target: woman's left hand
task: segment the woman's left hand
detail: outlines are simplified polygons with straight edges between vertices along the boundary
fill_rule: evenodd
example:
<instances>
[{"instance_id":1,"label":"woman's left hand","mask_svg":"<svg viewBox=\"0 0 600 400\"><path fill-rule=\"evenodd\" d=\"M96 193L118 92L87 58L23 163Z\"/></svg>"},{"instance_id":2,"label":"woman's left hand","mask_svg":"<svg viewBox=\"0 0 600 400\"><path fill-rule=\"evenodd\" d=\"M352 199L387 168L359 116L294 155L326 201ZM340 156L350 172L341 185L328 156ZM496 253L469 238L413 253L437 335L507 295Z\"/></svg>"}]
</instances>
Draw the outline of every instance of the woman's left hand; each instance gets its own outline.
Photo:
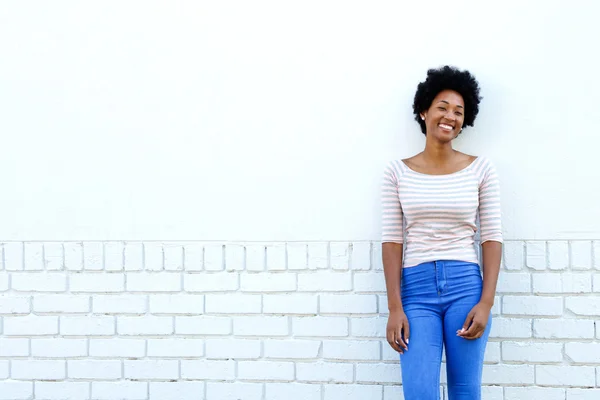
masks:
<instances>
[{"instance_id":1,"label":"woman's left hand","mask_svg":"<svg viewBox=\"0 0 600 400\"><path fill-rule=\"evenodd\" d=\"M483 334L487 325L491 310L491 306L480 302L473 307L469 313L462 328L457 331L457 335L466 339L472 340L481 337Z\"/></svg>"}]
</instances>

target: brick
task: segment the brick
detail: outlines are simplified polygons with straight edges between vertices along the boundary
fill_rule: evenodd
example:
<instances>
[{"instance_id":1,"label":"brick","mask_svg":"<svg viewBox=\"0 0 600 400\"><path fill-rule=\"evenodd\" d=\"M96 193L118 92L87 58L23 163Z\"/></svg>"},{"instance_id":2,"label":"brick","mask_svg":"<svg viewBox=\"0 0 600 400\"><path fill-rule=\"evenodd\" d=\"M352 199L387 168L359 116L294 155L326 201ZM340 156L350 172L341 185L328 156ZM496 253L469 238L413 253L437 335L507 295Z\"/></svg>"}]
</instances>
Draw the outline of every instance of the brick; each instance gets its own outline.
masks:
<instances>
[{"instance_id":1,"label":"brick","mask_svg":"<svg viewBox=\"0 0 600 400\"><path fill-rule=\"evenodd\" d=\"M349 270L350 258L350 243L344 242L334 242L330 243L330 247L329 252L330 256L329 261L330 268L333 270L338 270L342 271Z\"/></svg>"},{"instance_id":2,"label":"brick","mask_svg":"<svg viewBox=\"0 0 600 400\"><path fill-rule=\"evenodd\" d=\"M385 293L386 290L384 274L380 272L358 272L354 274L354 291L359 293L362 292L381 292Z\"/></svg>"},{"instance_id":3,"label":"brick","mask_svg":"<svg viewBox=\"0 0 600 400\"><path fill-rule=\"evenodd\" d=\"M44 260L45 265L47 270L51 271L56 270L61 270L65 269L64 254L63 244L58 242L49 242L43 244Z\"/></svg>"},{"instance_id":4,"label":"brick","mask_svg":"<svg viewBox=\"0 0 600 400\"><path fill-rule=\"evenodd\" d=\"M261 344L260 340L236 339L206 339L206 359L256 359L261 356Z\"/></svg>"},{"instance_id":5,"label":"brick","mask_svg":"<svg viewBox=\"0 0 600 400\"><path fill-rule=\"evenodd\" d=\"M561 274L535 274L533 277L533 285L535 293L587 293L591 292L592 284L590 274L574 273L563 273Z\"/></svg>"},{"instance_id":6,"label":"brick","mask_svg":"<svg viewBox=\"0 0 600 400\"><path fill-rule=\"evenodd\" d=\"M85 242L83 245L83 251L84 269L92 271L100 271L104 269L103 242Z\"/></svg>"},{"instance_id":7,"label":"brick","mask_svg":"<svg viewBox=\"0 0 600 400\"><path fill-rule=\"evenodd\" d=\"M383 386L384 391L383 400L404 400L402 386ZM485 395L481 398L488 400L495 400L497 399L489 399ZM443 393L440 394L440 399L445 399ZM484 387L482 387L482 396L483 392ZM505 400L501 398L497 400L503 400Z\"/></svg>"},{"instance_id":8,"label":"brick","mask_svg":"<svg viewBox=\"0 0 600 400\"><path fill-rule=\"evenodd\" d=\"M328 243L308 243L308 265L309 269L325 269L329 268L329 258Z\"/></svg>"},{"instance_id":9,"label":"brick","mask_svg":"<svg viewBox=\"0 0 600 400\"><path fill-rule=\"evenodd\" d=\"M170 272L165 272L149 273L141 272L139 273L136 272L132 273L127 273L127 290L134 292L170 292L181 291L182 285L180 273Z\"/></svg>"},{"instance_id":10,"label":"brick","mask_svg":"<svg viewBox=\"0 0 600 400\"><path fill-rule=\"evenodd\" d=\"M172 317L152 316L119 316L117 319L117 331L119 335L168 335L173 334L174 330Z\"/></svg>"},{"instance_id":11,"label":"brick","mask_svg":"<svg viewBox=\"0 0 600 400\"><path fill-rule=\"evenodd\" d=\"M181 271L184 269L183 258L184 254L184 250L183 246L176 244L166 244L163 246L164 262L164 269L168 271Z\"/></svg>"},{"instance_id":12,"label":"brick","mask_svg":"<svg viewBox=\"0 0 600 400\"><path fill-rule=\"evenodd\" d=\"M570 358L573 362L577 363L594 364L599 362L600 358L600 343L579 343L569 342L565 344L565 352L566 356Z\"/></svg>"},{"instance_id":13,"label":"brick","mask_svg":"<svg viewBox=\"0 0 600 400\"><path fill-rule=\"evenodd\" d=\"M202 357L204 354L204 341L200 339L178 338L171 339L148 339L148 357L157 357L170 358L179 357L183 358Z\"/></svg>"},{"instance_id":14,"label":"brick","mask_svg":"<svg viewBox=\"0 0 600 400\"><path fill-rule=\"evenodd\" d=\"M546 242L540 241L530 241L526 243L526 266L531 269L538 270L542 270L546 269L547 262L546 257Z\"/></svg>"},{"instance_id":15,"label":"brick","mask_svg":"<svg viewBox=\"0 0 600 400\"><path fill-rule=\"evenodd\" d=\"M214 273L190 274L184 274L184 290L190 292L213 292L236 291L239 287L239 274L236 272L218 272Z\"/></svg>"},{"instance_id":16,"label":"brick","mask_svg":"<svg viewBox=\"0 0 600 400\"><path fill-rule=\"evenodd\" d=\"M490 338L528 338L532 337L532 319L524 318L493 318L490 334Z\"/></svg>"},{"instance_id":17,"label":"brick","mask_svg":"<svg viewBox=\"0 0 600 400\"><path fill-rule=\"evenodd\" d=\"M571 268L575 270L587 270L592 269L592 254L593 250L591 241L572 241L571 244Z\"/></svg>"},{"instance_id":18,"label":"brick","mask_svg":"<svg viewBox=\"0 0 600 400\"><path fill-rule=\"evenodd\" d=\"M145 295L135 295L127 294L125 295L96 295L92 297L93 305L93 313L118 314L144 314L147 310L147 300Z\"/></svg>"},{"instance_id":19,"label":"brick","mask_svg":"<svg viewBox=\"0 0 600 400\"><path fill-rule=\"evenodd\" d=\"M66 372L65 361L53 360L11 360L11 378L17 380L58 380L66 378Z\"/></svg>"},{"instance_id":20,"label":"brick","mask_svg":"<svg viewBox=\"0 0 600 400\"><path fill-rule=\"evenodd\" d=\"M144 269L147 271L162 271L164 268L164 257L162 245L161 243L153 242L143 242L144 256Z\"/></svg>"},{"instance_id":21,"label":"brick","mask_svg":"<svg viewBox=\"0 0 600 400\"><path fill-rule=\"evenodd\" d=\"M206 390L207 394L206 400L238 400L242 399L247 400L263 400L263 383L257 383L227 382L207 382L207 386Z\"/></svg>"},{"instance_id":22,"label":"brick","mask_svg":"<svg viewBox=\"0 0 600 400\"><path fill-rule=\"evenodd\" d=\"M204 309L204 295L179 294L175 294L171 295L149 295L150 312L153 314L202 314Z\"/></svg>"},{"instance_id":23,"label":"brick","mask_svg":"<svg viewBox=\"0 0 600 400\"><path fill-rule=\"evenodd\" d=\"M600 270L600 240L596 241L594 241L592 245L593 247L592 252L593 250L593 261L594 267L596 270Z\"/></svg>"},{"instance_id":24,"label":"brick","mask_svg":"<svg viewBox=\"0 0 600 400\"><path fill-rule=\"evenodd\" d=\"M115 332L115 319L111 316L60 316L60 331L61 335L74 335L78 336L99 335L113 335Z\"/></svg>"},{"instance_id":25,"label":"brick","mask_svg":"<svg viewBox=\"0 0 600 400\"><path fill-rule=\"evenodd\" d=\"M380 351L380 342L375 340L370 341L366 340L325 340L323 343L323 348L322 355L323 359L330 360L380 360L381 356Z\"/></svg>"},{"instance_id":26,"label":"brick","mask_svg":"<svg viewBox=\"0 0 600 400\"><path fill-rule=\"evenodd\" d=\"M50 272L32 272L26 273L16 272L11 275L11 286L13 290L18 291L47 292L62 292L66 290L67 284L67 278L64 273Z\"/></svg>"},{"instance_id":27,"label":"brick","mask_svg":"<svg viewBox=\"0 0 600 400\"><path fill-rule=\"evenodd\" d=\"M531 275L527 273L504 272L506 273L500 273L499 275L497 287L497 292L502 293L531 293Z\"/></svg>"},{"instance_id":28,"label":"brick","mask_svg":"<svg viewBox=\"0 0 600 400\"><path fill-rule=\"evenodd\" d=\"M284 316L242 316L233 318L233 331L234 335L245 336L285 336L289 334L288 317Z\"/></svg>"},{"instance_id":29,"label":"brick","mask_svg":"<svg viewBox=\"0 0 600 400\"><path fill-rule=\"evenodd\" d=\"M586 388L585 389L579 388L567 388L567 400L597 400L600 396L600 389Z\"/></svg>"},{"instance_id":30,"label":"brick","mask_svg":"<svg viewBox=\"0 0 600 400\"><path fill-rule=\"evenodd\" d=\"M351 259L350 263L352 270L357 270L362 271L371 269L371 242L352 242Z\"/></svg>"},{"instance_id":31,"label":"brick","mask_svg":"<svg viewBox=\"0 0 600 400\"><path fill-rule=\"evenodd\" d=\"M181 360L181 378L186 379L218 380L231 380L235 379L235 362L230 360L225 361L223 360L185 360Z\"/></svg>"},{"instance_id":32,"label":"brick","mask_svg":"<svg viewBox=\"0 0 600 400\"><path fill-rule=\"evenodd\" d=\"M593 282L592 284L593 292L596 293L600 293L600 274L594 274L592 277Z\"/></svg>"},{"instance_id":33,"label":"brick","mask_svg":"<svg viewBox=\"0 0 600 400\"><path fill-rule=\"evenodd\" d=\"M303 243L287 243L287 266L289 270L304 270L308 268L308 248L307 244Z\"/></svg>"},{"instance_id":34,"label":"brick","mask_svg":"<svg viewBox=\"0 0 600 400\"><path fill-rule=\"evenodd\" d=\"M549 269L554 270L564 270L569 268L569 243L566 241L552 241L548 243L548 263Z\"/></svg>"},{"instance_id":35,"label":"brick","mask_svg":"<svg viewBox=\"0 0 600 400\"><path fill-rule=\"evenodd\" d=\"M383 339L382 341L381 339L382 351L382 359L383 361L387 361L398 362L399 358L399 353L397 352L389 345L385 339ZM444 361L445 355L446 354L442 354L442 358Z\"/></svg>"},{"instance_id":36,"label":"brick","mask_svg":"<svg viewBox=\"0 0 600 400\"><path fill-rule=\"evenodd\" d=\"M371 337L378 338L385 337L386 333L387 319L380 317L363 317L361 318L350 318L350 332L351 336L356 337Z\"/></svg>"},{"instance_id":37,"label":"brick","mask_svg":"<svg viewBox=\"0 0 600 400\"><path fill-rule=\"evenodd\" d=\"M317 358L319 354L319 350L322 342L314 340L303 340L295 339L293 340L269 340L264 342L264 357L271 359L310 359Z\"/></svg>"},{"instance_id":38,"label":"brick","mask_svg":"<svg viewBox=\"0 0 600 400\"><path fill-rule=\"evenodd\" d=\"M223 245L217 244L206 244L204 247L204 269L208 271L219 271L224 269L224 259L223 255L224 249Z\"/></svg>"},{"instance_id":39,"label":"brick","mask_svg":"<svg viewBox=\"0 0 600 400\"><path fill-rule=\"evenodd\" d=\"M255 313L261 313L261 294L207 294L205 297L205 307L206 313L242 314Z\"/></svg>"},{"instance_id":40,"label":"brick","mask_svg":"<svg viewBox=\"0 0 600 400\"><path fill-rule=\"evenodd\" d=\"M266 247L263 245L246 245L246 270L251 271L265 271L266 262Z\"/></svg>"},{"instance_id":41,"label":"brick","mask_svg":"<svg viewBox=\"0 0 600 400\"><path fill-rule=\"evenodd\" d=\"M37 313L86 313L90 311L90 297L83 295L49 294L47 295L37 295L33 296L33 310Z\"/></svg>"},{"instance_id":42,"label":"brick","mask_svg":"<svg viewBox=\"0 0 600 400\"><path fill-rule=\"evenodd\" d=\"M594 323L592 320L574 319L535 319L533 322L533 329L534 337L545 339L583 339L588 338L590 339L594 337Z\"/></svg>"},{"instance_id":43,"label":"brick","mask_svg":"<svg viewBox=\"0 0 600 400\"><path fill-rule=\"evenodd\" d=\"M516 342L502 342L502 359L505 361L533 363L538 362L562 362L563 358L562 353L562 343L538 343Z\"/></svg>"},{"instance_id":44,"label":"brick","mask_svg":"<svg viewBox=\"0 0 600 400\"><path fill-rule=\"evenodd\" d=\"M359 385L355 384L347 385L338 385L326 384L324 387L324 400L340 400L338 399L351 400L379 399L383 396L383 387L379 385Z\"/></svg>"},{"instance_id":45,"label":"brick","mask_svg":"<svg viewBox=\"0 0 600 400\"><path fill-rule=\"evenodd\" d=\"M511 296L505 295L503 297L502 310L504 314L519 315L554 316L561 316L563 312L563 301L561 297L547 297L525 296Z\"/></svg>"},{"instance_id":46,"label":"brick","mask_svg":"<svg viewBox=\"0 0 600 400\"><path fill-rule=\"evenodd\" d=\"M483 368L482 383L485 384L503 385L518 384L524 385L526 384L534 384L534 367L529 365L507 365L500 364L496 365L484 365Z\"/></svg>"},{"instance_id":47,"label":"brick","mask_svg":"<svg viewBox=\"0 0 600 400\"><path fill-rule=\"evenodd\" d=\"M372 269L376 271L383 271L382 252L382 243L378 242L377 243L373 243L373 245L371 251L371 261Z\"/></svg>"},{"instance_id":48,"label":"brick","mask_svg":"<svg viewBox=\"0 0 600 400\"><path fill-rule=\"evenodd\" d=\"M140 358L145 356L146 348L146 342L142 339L130 339L113 338L109 339L90 339L89 348L89 353L90 357L101 358Z\"/></svg>"},{"instance_id":49,"label":"brick","mask_svg":"<svg viewBox=\"0 0 600 400\"><path fill-rule=\"evenodd\" d=\"M27 400L32 398L34 390L33 386L33 382L10 381L5 380L0 382L0 400Z\"/></svg>"},{"instance_id":50,"label":"brick","mask_svg":"<svg viewBox=\"0 0 600 400\"><path fill-rule=\"evenodd\" d=\"M345 317L328 317L317 316L313 317L292 317L292 329L295 337L339 337L348 336L348 319Z\"/></svg>"},{"instance_id":51,"label":"brick","mask_svg":"<svg viewBox=\"0 0 600 400\"><path fill-rule=\"evenodd\" d=\"M306 400L321 400L321 386L317 384L281 383L266 383L265 387L266 391L266 398L270 400L287 400L295 398Z\"/></svg>"},{"instance_id":52,"label":"brick","mask_svg":"<svg viewBox=\"0 0 600 400\"><path fill-rule=\"evenodd\" d=\"M144 269L144 247L142 243L136 242L129 242L125 243L124 256L124 270L129 271L140 271Z\"/></svg>"},{"instance_id":53,"label":"brick","mask_svg":"<svg viewBox=\"0 0 600 400\"><path fill-rule=\"evenodd\" d=\"M76 274L71 274L69 278L70 288L71 292L107 293L108 292L122 292L125 288L125 278L123 274L119 273L80 273Z\"/></svg>"},{"instance_id":54,"label":"brick","mask_svg":"<svg viewBox=\"0 0 600 400\"><path fill-rule=\"evenodd\" d=\"M9 336L49 335L54 335L58 334L58 317L54 316L42 316L28 315L26 316L4 317L4 327L3 334Z\"/></svg>"},{"instance_id":55,"label":"brick","mask_svg":"<svg viewBox=\"0 0 600 400\"><path fill-rule=\"evenodd\" d=\"M280 244L273 244L266 246L266 262L267 270L272 271L279 271L286 270L287 266L286 245L282 243Z\"/></svg>"},{"instance_id":56,"label":"brick","mask_svg":"<svg viewBox=\"0 0 600 400\"><path fill-rule=\"evenodd\" d=\"M124 360L124 378L127 379L177 379L179 376L179 364L178 360L161 360Z\"/></svg>"},{"instance_id":57,"label":"brick","mask_svg":"<svg viewBox=\"0 0 600 400\"><path fill-rule=\"evenodd\" d=\"M524 266L524 258L525 260L524 249L525 247L523 242L519 241L506 241L503 245L503 254L504 268L507 270L522 270Z\"/></svg>"},{"instance_id":58,"label":"brick","mask_svg":"<svg viewBox=\"0 0 600 400\"><path fill-rule=\"evenodd\" d=\"M349 363L338 363L317 361L319 362L300 362L296 363L296 381L322 382L349 383L353 381L353 364Z\"/></svg>"},{"instance_id":59,"label":"brick","mask_svg":"<svg viewBox=\"0 0 600 400\"><path fill-rule=\"evenodd\" d=\"M150 382L150 400L195 400L199 399L198 395L205 392L205 382L188 382L182 381L180 382Z\"/></svg>"},{"instance_id":60,"label":"brick","mask_svg":"<svg viewBox=\"0 0 600 400\"><path fill-rule=\"evenodd\" d=\"M501 356L500 343L498 342L488 342L488 343L485 350L484 357L484 362L487 363L499 363L501 360Z\"/></svg>"},{"instance_id":61,"label":"brick","mask_svg":"<svg viewBox=\"0 0 600 400\"><path fill-rule=\"evenodd\" d=\"M329 313L371 314L377 312L377 296L366 294L358 295L354 294L342 295L319 295L319 301L320 313L324 314Z\"/></svg>"},{"instance_id":62,"label":"brick","mask_svg":"<svg viewBox=\"0 0 600 400\"><path fill-rule=\"evenodd\" d=\"M241 271L245 269L245 250L244 246L237 244L227 244L225 247L225 264L226 270L231 271Z\"/></svg>"},{"instance_id":63,"label":"brick","mask_svg":"<svg viewBox=\"0 0 600 400\"><path fill-rule=\"evenodd\" d=\"M564 386L595 386L595 371L594 367L580 366L535 365L535 372L536 378L535 383L539 385Z\"/></svg>"},{"instance_id":64,"label":"brick","mask_svg":"<svg viewBox=\"0 0 600 400\"><path fill-rule=\"evenodd\" d=\"M0 291L7 291L9 288L9 273L1 273L0 271Z\"/></svg>"},{"instance_id":65,"label":"brick","mask_svg":"<svg viewBox=\"0 0 600 400\"><path fill-rule=\"evenodd\" d=\"M504 400L514 400L533 399L556 400L565 400L565 389L559 388L531 387L505 387L504 390L505 396Z\"/></svg>"},{"instance_id":66,"label":"brick","mask_svg":"<svg viewBox=\"0 0 600 400\"><path fill-rule=\"evenodd\" d=\"M3 244L4 262L4 269L8 271L20 271L24 270L24 244L20 242L11 242Z\"/></svg>"},{"instance_id":67,"label":"brick","mask_svg":"<svg viewBox=\"0 0 600 400\"><path fill-rule=\"evenodd\" d=\"M31 348L32 356L36 358L70 358L87 356L87 339L75 339L53 338L31 339Z\"/></svg>"},{"instance_id":68,"label":"brick","mask_svg":"<svg viewBox=\"0 0 600 400\"><path fill-rule=\"evenodd\" d=\"M67 242L63 243L65 262L65 266L67 270L76 271L83 270L83 244L75 242Z\"/></svg>"},{"instance_id":69,"label":"brick","mask_svg":"<svg viewBox=\"0 0 600 400\"><path fill-rule=\"evenodd\" d=\"M361 363L356 365L356 383L396 383L400 380L401 372L398 364L388 364L380 363L376 364L368 363Z\"/></svg>"},{"instance_id":70,"label":"brick","mask_svg":"<svg viewBox=\"0 0 600 400\"><path fill-rule=\"evenodd\" d=\"M0 314L29 314L31 309L31 302L29 296L17 295L0 295Z\"/></svg>"},{"instance_id":71,"label":"brick","mask_svg":"<svg viewBox=\"0 0 600 400\"><path fill-rule=\"evenodd\" d=\"M281 292L296 291L296 273L253 273L251 274L241 274L240 277L241 280L240 287L243 292Z\"/></svg>"},{"instance_id":72,"label":"brick","mask_svg":"<svg viewBox=\"0 0 600 400\"><path fill-rule=\"evenodd\" d=\"M0 379L4 380L9 378L10 374L9 371L9 361L7 360L0 360Z\"/></svg>"},{"instance_id":73,"label":"brick","mask_svg":"<svg viewBox=\"0 0 600 400\"><path fill-rule=\"evenodd\" d=\"M90 379L113 380L122 379L122 365L120 360L89 360L69 360L67 363L68 377L72 379Z\"/></svg>"},{"instance_id":74,"label":"brick","mask_svg":"<svg viewBox=\"0 0 600 400\"><path fill-rule=\"evenodd\" d=\"M106 271L120 271L124 270L125 252L125 246L123 242L105 242L104 245L104 265Z\"/></svg>"},{"instance_id":75,"label":"brick","mask_svg":"<svg viewBox=\"0 0 600 400\"><path fill-rule=\"evenodd\" d=\"M263 313L268 314L284 314L288 315L293 314L316 314L318 311L318 296L311 294L265 294L263 297Z\"/></svg>"},{"instance_id":76,"label":"brick","mask_svg":"<svg viewBox=\"0 0 600 400\"><path fill-rule=\"evenodd\" d=\"M37 399L63 399L67 400L88 399L90 395L90 386L88 382L49 382L37 381L35 384L35 394Z\"/></svg>"},{"instance_id":77,"label":"brick","mask_svg":"<svg viewBox=\"0 0 600 400\"><path fill-rule=\"evenodd\" d=\"M123 381L117 382L91 382L91 397L95 400L119 400L123 399L132 400L146 400L148 391L148 382Z\"/></svg>"},{"instance_id":78,"label":"brick","mask_svg":"<svg viewBox=\"0 0 600 400\"><path fill-rule=\"evenodd\" d=\"M565 305L566 309L572 312L577 315L596 316L600 316L600 297L582 296L576 297L566 297L565 301Z\"/></svg>"},{"instance_id":79,"label":"brick","mask_svg":"<svg viewBox=\"0 0 600 400\"><path fill-rule=\"evenodd\" d=\"M21 338L6 338L0 337L0 357L22 357L29 356L29 339ZM0 396L1 399L1 393Z\"/></svg>"},{"instance_id":80,"label":"brick","mask_svg":"<svg viewBox=\"0 0 600 400\"><path fill-rule=\"evenodd\" d=\"M294 362L260 361L239 361L238 364L238 374L237 372L238 379L259 380L271 380L290 381L294 380Z\"/></svg>"},{"instance_id":81,"label":"brick","mask_svg":"<svg viewBox=\"0 0 600 400\"><path fill-rule=\"evenodd\" d=\"M44 261L43 248L43 243L34 242L32 243L24 243L24 269L27 271L41 271L45 269Z\"/></svg>"},{"instance_id":82,"label":"brick","mask_svg":"<svg viewBox=\"0 0 600 400\"><path fill-rule=\"evenodd\" d=\"M204 267L204 260L203 262L204 254L204 249L202 245L198 243L194 243L190 244L186 244L183 249L184 255L184 269L187 271L202 271Z\"/></svg>"},{"instance_id":83,"label":"brick","mask_svg":"<svg viewBox=\"0 0 600 400\"><path fill-rule=\"evenodd\" d=\"M330 291L334 292L341 291L348 291L352 290L352 278L351 274L328 271L320 271L314 272L298 273L298 291L308 291L315 292Z\"/></svg>"},{"instance_id":84,"label":"brick","mask_svg":"<svg viewBox=\"0 0 600 400\"><path fill-rule=\"evenodd\" d=\"M177 334L187 334L210 335L229 335L232 331L232 323L230 317L200 316L179 316L175 318L175 330Z\"/></svg>"}]
</instances>

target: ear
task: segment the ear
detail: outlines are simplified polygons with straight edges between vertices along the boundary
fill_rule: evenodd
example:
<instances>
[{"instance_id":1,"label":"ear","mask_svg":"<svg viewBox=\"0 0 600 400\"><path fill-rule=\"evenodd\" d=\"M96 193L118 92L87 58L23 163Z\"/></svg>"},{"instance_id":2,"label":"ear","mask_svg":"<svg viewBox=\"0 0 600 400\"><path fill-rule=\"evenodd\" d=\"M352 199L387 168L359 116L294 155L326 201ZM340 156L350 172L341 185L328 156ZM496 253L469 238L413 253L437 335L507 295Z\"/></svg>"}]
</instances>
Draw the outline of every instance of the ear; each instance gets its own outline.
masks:
<instances>
[{"instance_id":1,"label":"ear","mask_svg":"<svg viewBox=\"0 0 600 400\"><path fill-rule=\"evenodd\" d=\"M425 120L426 118L426 114L425 113L421 113L420 116L422 120Z\"/></svg>"}]
</instances>

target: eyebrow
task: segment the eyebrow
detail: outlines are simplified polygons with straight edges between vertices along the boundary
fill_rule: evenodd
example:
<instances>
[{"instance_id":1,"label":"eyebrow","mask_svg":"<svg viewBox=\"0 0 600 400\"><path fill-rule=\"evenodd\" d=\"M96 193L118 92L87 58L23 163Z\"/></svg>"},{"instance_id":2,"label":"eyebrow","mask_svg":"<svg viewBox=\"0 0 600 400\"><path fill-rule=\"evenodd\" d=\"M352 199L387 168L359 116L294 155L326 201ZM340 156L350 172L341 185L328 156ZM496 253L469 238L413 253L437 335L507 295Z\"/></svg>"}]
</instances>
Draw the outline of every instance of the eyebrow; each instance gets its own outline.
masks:
<instances>
[{"instance_id":1,"label":"eyebrow","mask_svg":"<svg viewBox=\"0 0 600 400\"><path fill-rule=\"evenodd\" d=\"M445 103L449 105L449 102L448 102L444 100L440 100L439 102L441 102ZM460 105L456 105L456 107L460 108L464 108L464 107Z\"/></svg>"}]
</instances>

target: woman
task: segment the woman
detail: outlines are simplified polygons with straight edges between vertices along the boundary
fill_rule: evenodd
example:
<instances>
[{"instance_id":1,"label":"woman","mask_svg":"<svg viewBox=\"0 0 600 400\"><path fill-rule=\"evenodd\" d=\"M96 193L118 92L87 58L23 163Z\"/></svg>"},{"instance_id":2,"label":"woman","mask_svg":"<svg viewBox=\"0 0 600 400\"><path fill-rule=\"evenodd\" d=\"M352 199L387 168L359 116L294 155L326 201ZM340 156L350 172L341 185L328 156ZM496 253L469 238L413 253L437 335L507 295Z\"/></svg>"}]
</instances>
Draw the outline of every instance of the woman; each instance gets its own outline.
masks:
<instances>
[{"instance_id":1,"label":"woman","mask_svg":"<svg viewBox=\"0 0 600 400\"><path fill-rule=\"evenodd\" d=\"M465 154L452 148L452 142L461 132L463 127L472 126L479 110L479 84L469 72L446 66L428 71L426 80L418 85L413 106L415 117L426 137L425 150L410 158L390 162L386 168L382 190L383 222L383 260L389 311L386 340L400 355L404 396L406 400L431 400L440 398L440 369L443 347L446 355L449 400L480 400L483 359L491 324L491 309L493 305L502 251L499 188L496 172L488 159ZM479 220L483 270L482 280L475 244L476 220L478 216Z\"/></svg>"}]
</instances>

